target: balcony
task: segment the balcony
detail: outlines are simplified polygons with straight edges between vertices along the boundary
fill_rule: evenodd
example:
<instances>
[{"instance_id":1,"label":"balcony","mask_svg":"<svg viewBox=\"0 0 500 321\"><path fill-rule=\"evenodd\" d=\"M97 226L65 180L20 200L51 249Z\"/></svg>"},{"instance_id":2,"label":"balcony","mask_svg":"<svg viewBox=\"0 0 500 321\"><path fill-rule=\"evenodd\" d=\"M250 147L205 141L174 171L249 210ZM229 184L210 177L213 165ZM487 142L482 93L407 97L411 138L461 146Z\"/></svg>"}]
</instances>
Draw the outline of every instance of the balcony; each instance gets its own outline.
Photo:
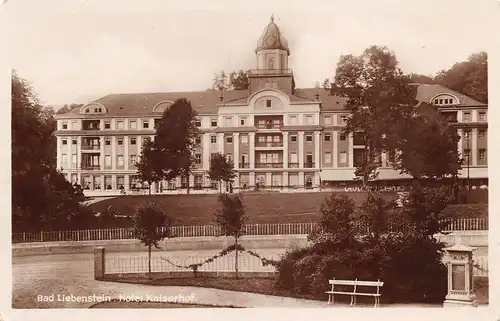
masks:
<instances>
[{"instance_id":1,"label":"balcony","mask_svg":"<svg viewBox=\"0 0 500 321\"><path fill-rule=\"evenodd\" d=\"M100 130L100 120L83 120L82 125L82 129L85 130Z\"/></svg>"},{"instance_id":2,"label":"balcony","mask_svg":"<svg viewBox=\"0 0 500 321\"><path fill-rule=\"evenodd\" d=\"M87 164L83 164L81 167L82 170L100 170L100 165L93 165Z\"/></svg>"},{"instance_id":3,"label":"balcony","mask_svg":"<svg viewBox=\"0 0 500 321\"><path fill-rule=\"evenodd\" d=\"M248 70L247 75L250 76L260 76L279 75L293 75L292 69L251 69L253 70Z\"/></svg>"},{"instance_id":4,"label":"balcony","mask_svg":"<svg viewBox=\"0 0 500 321\"><path fill-rule=\"evenodd\" d=\"M240 161L239 166L239 168L249 168L250 166L250 164L248 163L241 163Z\"/></svg>"},{"instance_id":5,"label":"balcony","mask_svg":"<svg viewBox=\"0 0 500 321\"><path fill-rule=\"evenodd\" d=\"M280 123L274 123L258 124L257 127L259 129L281 129L283 125L283 122L278 122Z\"/></svg>"},{"instance_id":6,"label":"balcony","mask_svg":"<svg viewBox=\"0 0 500 321\"><path fill-rule=\"evenodd\" d=\"M315 163L311 162L305 162L304 164L304 168L313 168L315 167Z\"/></svg>"},{"instance_id":7,"label":"balcony","mask_svg":"<svg viewBox=\"0 0 500 321\"><path fill-rule=\"evenodd\" d=\"M257 142L255 145L256 148L266 148L279 147L283 147L283 141L279 141L281 142Z\"/></svg>"},{"instance_id":8,"label":"balcony","mask_svg":"<svg viewBox=\"0 0 500 321\"><path fill-rule=\"evenodd\" d=\"M94 145L82 144L81 149L83 151L99 151L100 149L100 145Z\"/></svg>"},{"instance_id":9,"label":"balcony","mask_svg":"<svg viewBox=\"0 0 500 321\"><path fill-rule=\"evenodd\" d=\"M288 167L291 168L299 168L299 163L288 163Z\"/></svg>"},{"instance_id":10,"label":"balcony","mask_svg":"<svg viewBox=\"0 0 500 321\"><path fill-rule=\"evenodd\" d=\"M283 163L256 163L255 166L257 168L283 168Z\"/></svg>"}]
</instances>

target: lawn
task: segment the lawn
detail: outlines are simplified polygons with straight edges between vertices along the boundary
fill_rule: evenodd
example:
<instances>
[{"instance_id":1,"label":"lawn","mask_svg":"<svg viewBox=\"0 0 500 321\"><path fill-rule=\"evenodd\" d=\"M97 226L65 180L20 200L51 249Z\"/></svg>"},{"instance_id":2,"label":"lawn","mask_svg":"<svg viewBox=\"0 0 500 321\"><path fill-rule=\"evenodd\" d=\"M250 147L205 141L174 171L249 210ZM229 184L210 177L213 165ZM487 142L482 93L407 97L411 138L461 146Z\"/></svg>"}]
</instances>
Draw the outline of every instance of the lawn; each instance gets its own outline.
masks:
<instances>
[{"instance_id":1,"label":"lawn","mask_svg":"<svg viewBox=\"0 0 500 321\"><path fill-rule=\"evenodd\" d=\"M214 211L220 207L216 195L212 194L196 194L194 195L150 195L122 196L97 202L89 206L96 211L102 212L109 208L116 214L131 216L138 205L154 202L176 219L175 225L199 225L212 224L214 219ZM317 192L315 193L252 193L244 194L243 199L248 213L248 223L290 223L313 222L319 220L319 210L325 198L332 194L328 192ZM363 192L344 193L352 198L359 204L365 199L367 194ZM389 199L397 198L397 194L393 192L383 193Z\"/></svg>"}]
</instances>

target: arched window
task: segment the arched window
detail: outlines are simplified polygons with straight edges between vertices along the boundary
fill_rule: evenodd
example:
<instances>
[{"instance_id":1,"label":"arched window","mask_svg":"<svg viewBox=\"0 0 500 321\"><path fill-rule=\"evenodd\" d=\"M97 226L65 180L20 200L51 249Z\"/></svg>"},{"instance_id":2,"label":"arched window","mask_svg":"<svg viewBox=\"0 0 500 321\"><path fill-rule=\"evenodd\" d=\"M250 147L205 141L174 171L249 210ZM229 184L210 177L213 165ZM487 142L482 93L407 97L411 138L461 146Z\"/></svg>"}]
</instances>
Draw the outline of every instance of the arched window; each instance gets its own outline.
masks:
<instances>
[{"instance_id":1,"label":"arched window","mask_svg":"<svg viewBox=\"0 0 500 321\"><path fill-rule=\"evenodd\" d=\"M268 69L270 70L274 69L274 61L272 58L268 60Z\"/></svg>"}]
</instances>

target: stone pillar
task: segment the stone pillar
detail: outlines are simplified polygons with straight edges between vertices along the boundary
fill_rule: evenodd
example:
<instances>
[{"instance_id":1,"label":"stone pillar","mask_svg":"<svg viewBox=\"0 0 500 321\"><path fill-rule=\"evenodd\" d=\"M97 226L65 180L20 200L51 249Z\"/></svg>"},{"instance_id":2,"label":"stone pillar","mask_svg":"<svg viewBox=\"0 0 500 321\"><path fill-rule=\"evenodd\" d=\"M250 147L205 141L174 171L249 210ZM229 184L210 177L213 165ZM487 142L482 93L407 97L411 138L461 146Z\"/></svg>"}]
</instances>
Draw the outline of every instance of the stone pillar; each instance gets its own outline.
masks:
<instances>
[{"instance_id":1,"label":"stone pillar","mask_svg":"<svg viewBox=\"0 0 500 321\"><path fill-rule=\"evenodd\" d=\"M299 168L304 168L304 133L305 132L301 131L299 132L298 133L298 154ZM299 180L300 182L300 177Z\"/></svg>"},{"instance_id":2,"label":"stone pillar","mask_svg":"<svg viewBox=\"0 0 500 321\"><path fill-rule=\"evenodd\" d=\"M464 143L463 139L464 139L463 129L458 129L457 132L458 136L459 134L460 140L458 142L458 150L460 157L464 158Z\"/></svg>"},{"instance_id":3,"label":"stone pillar","mask_svg":"<svg viewBox=\"0 0 500 321\"><path fill-rule=\"evenodd\" d=\"M103 247L97 247L95 248L94 249L94 278L95 280L99 280L103 278L105 274L105 248Z\"/></svg>"},{"instance_id":4,"label":"stone pillar","mask_svg":"<svg viewBox=\"0 0 500 321\"><path fill-rule=\"evenodd\" d=\"M58 171L61 167L62 163L62 152L61 154L62 148L62 137L58 136L57 137L57 150L56 163L56 167Z\"/></svg>"},{"instance_id":5,"label":"stone pillar","mask_svg":"<svg viewBox=\"0 0 500 321\"><path fill-rule=\"evenodd\" d=\"M319 169L321 164L321 160L320 143L321 136L319 131L315 131L314 134L314 142L315 146L314 151L314 158L315 166L313 166L317 169Z\"/></svg>"},{"instance_id":6,"label":"stone pillar","mask_svg":"<svg viewBox=\"0 0 500 321\"><path fill-rule=\"evenodd\" d=\"M255 167L255 134L256 133L253 132L249 133L249 167L250 169L254 169Z\"/></svg>"},{"instance_id":7,"label":"stone pillar","mask_svg":"<svg viewBox=\"0 0 500 321\"><path fill-rule=\"evenodd\" d=\"M112 136L111 139L111 151L112 149L111 156L112 166L112 170L116 170L116 165L117 161L116 160L116 149L117 141L116 136Z\"/></svg>"},{"instance_id":8,"label":"stone pillar","mask_svg":"<svg viewBox=\"0 0 500 321\"><path fill-rule=\"evenodd\" d=\"M129 167L129 136L124 136L123 140L124 148L124 170L127 170Z\"/></svg>"},{"instance_id":9,"label":"stone pillar","mask_svg":"<svg viewBox=\"0 0 500 321\"><path fill-rule=\"evenodd\" d=\"M224 134L222 133L218 133L217 136L217 152L224 153Z\"/></svg>"},{"instance_id":10,"label":"stone pillar","mask_svg":"<svg viewBox=\"0 0 500 321\"><path fill-rule=\"evenodd\" d=\"M288 132L283 132L283 168L288 168L288 164L289 160L288 161L289 156L288 145Z\"/></svg>"},{"instance_id":11,"label":"stone pillar","mask_svg":"<svg viewBox=\"0 0 500 321\"><path fill-rule=\"evenodd\" d=\"M234 153L233 158L234 168L237 169L239 168L239 133L233 133L233 139Z\"/></svg>"},{"instance_id":12,"label":"stone pillar","mask_svg":"<svg viewBox=\"0 0 500 321\"><path fill-rule=\"evenodd\" d=\"M471 163L470 161L471 166L477 166L478 151L477 146L477 139L478 135L477 128L472 128L471 133L471 148L470 146L471 152Z\"/></svg>"},{"instance_id":13,"label":"stone pillar","mask_svg":"<svg viewBox=\"0 0 500 321\"><path fill-rule=\"evenodd\" d=\"M338 131L333 131L332 138L333 149L332 156L332 162L333 168L337 168L338 166L338 157L339 159L338 150ZM334 119L336 118L335 116Z\"/></svg>"},{"instance_id":14,"label":"stone pillar","mask_svg":"<svg viewBox=\"0 0 500 321\"><path fill-rule=\"evenodd\" d=\"M471 306L476 305L475 296L473 292L473 266L472 253L474 249L468 246L461 244L457 244L453 246L445 249L447 257L448 281L448 293L443 304L444 307L455 306Z\"/></svg>"},{"instance_id":15,"label":"stone pillar","mask_svg":"<svg viewBox=\"0 0 500 321\"><path fill-rule=\"evenodd\" d=\"M291 185L289 183L289 173L287 172L283 172L282 185L283 186L287 186Z\"/></svg>"},{"instance_id":16,"label":"stone pillar","mask_svg":"<svg viewBox=\"0 0 500 321\"><path fill-rule=\"evenodd\" d=\"M99 158L100 170L104 170L104 138L102 135L99 140L100 148L100 154ZM103 127L103 124L102 125Z\"/></svg>"},{"instance_id":17,"label":"stone pillar","mask_svg":"<svg viewBox=\"0 0 500 321\"><path fill-rule=\"evenodd\" d=\"M202 137L202 155L203 160L202 165L204 170L207 171L209 170L210 156L210 134L208 133L204 133Z\"/></svg>"}]
</instances>

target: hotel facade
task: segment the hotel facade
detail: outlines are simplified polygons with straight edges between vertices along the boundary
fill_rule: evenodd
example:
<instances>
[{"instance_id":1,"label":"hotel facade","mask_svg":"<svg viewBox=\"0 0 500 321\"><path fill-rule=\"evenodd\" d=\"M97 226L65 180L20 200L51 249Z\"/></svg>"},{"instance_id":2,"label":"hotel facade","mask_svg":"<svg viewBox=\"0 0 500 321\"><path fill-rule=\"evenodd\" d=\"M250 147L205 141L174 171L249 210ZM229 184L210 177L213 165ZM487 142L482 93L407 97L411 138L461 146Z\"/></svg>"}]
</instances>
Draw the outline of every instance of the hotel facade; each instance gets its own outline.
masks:
<instances>
[{"instance_id":1,"label":"hotel facade","mask_svg":"<svg viewBox=\"0 0 500 321\"><path fill-rule=\"evenodd\" d=\"M271 20L264 30L255 50L256 69L248 70L249 90L156 93L112 94L57 116L57 166L70 182L82 185L87 195L101 195L138 192L145 185L138 181L135 163L138 159L143 141L154 138L155 128L164 111L178 98L187 98L198 114L196 124L200 131L199 146L195 151L196 171L190 178L190 185L196 191L214 187L207 177L211 154L220 152L233 159L237 176L233 185L236 188L251 188L257 185L269 188L309 188L350 185L354 183L354 169L363 151L363 142L354 135L344 135L343 130L349 115L345 109L346 98L331 95L329 91L321 88L295 88L294 75L288 64L290 49L278 26ZM481 185L487 183L487 105L442 86L418 84L416 100L434 104L452 122L461 138L457 147L466 160L459 176ZM392 169L386 155L381 155L378 180L383 184L394 185L408 177ZM186 180L178 179L151 187L155 193L179 192L186 187Z\"/></svg>"}]
</instances>

